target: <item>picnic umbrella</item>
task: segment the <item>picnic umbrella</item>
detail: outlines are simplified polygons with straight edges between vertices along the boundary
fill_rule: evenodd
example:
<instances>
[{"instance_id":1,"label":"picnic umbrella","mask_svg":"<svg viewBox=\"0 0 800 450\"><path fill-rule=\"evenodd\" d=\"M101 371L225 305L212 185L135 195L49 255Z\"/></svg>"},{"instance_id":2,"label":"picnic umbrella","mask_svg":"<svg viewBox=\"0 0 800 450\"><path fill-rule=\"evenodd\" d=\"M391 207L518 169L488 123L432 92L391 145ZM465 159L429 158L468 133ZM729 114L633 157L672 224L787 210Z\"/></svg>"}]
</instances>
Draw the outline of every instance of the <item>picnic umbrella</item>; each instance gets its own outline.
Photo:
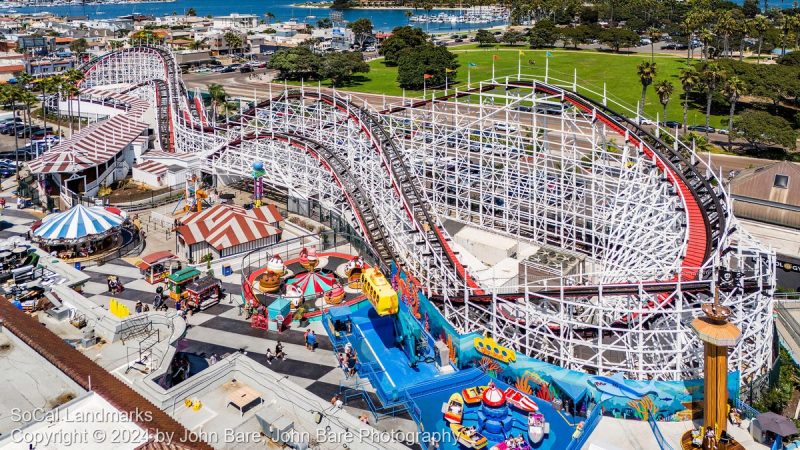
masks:
<instances>
[{"instance_id":1,"label":"picnic umbrella","mask_svg":"<svg viewBox=\"0 0 800 450\"><path fill-rule=\"evenodd\" d=\"M793 422L789 419L773 412L767 412L758 415L757 419L762 430L769 431L779 436L789 436L798 433L798 430Z\"/></svg>"}]
</instances>

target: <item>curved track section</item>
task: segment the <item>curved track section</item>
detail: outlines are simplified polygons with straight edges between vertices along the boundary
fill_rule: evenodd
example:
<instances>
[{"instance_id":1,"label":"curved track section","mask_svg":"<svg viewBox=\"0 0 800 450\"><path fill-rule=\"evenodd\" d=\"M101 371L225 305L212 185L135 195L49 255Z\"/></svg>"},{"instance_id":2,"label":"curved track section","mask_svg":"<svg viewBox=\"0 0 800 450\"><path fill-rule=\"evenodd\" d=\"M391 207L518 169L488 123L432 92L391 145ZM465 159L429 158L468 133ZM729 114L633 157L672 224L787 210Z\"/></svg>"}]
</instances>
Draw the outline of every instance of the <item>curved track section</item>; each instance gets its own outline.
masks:
<instances>
[{"instance_id":1,"label":"curved track section","mask_svg":"<svg viewBox=\"0 0 800 450\"><path fill-rule=\"evenodd\" d=\"M736 227L723 191L714 189L713 177L686 148L671 147L604 106L561 87L532 80L495 81L433 100L414 100L376 114L339 95L304 89L287 92L254 106L232 122L217 125L204 118L202 105L190 105L173 58L161 49L146 47L108 54L87 68L87 85L123 90L146 81L157 87L155 106L163 141L176 151L204 152L218 173L248 175L252 161L265 160L271 182L287 187L290 196L316 199L322 206L346 216L385 260L398 262L440 306L446 317L461 331L488 331L515 349L568 368L604 373L624 372L628 378L682 379L698 376L699 344L687 325L716 288L715 276L719 266L733 268L743 274L743 285L720 293L722 301L734 310L734 322L743 330L743 338L732 352L731 363L742 372L744 382L763 372L769 361L772 327L770 310L774 285L773 256ZM517 279L500 282L463 266L443 226L444 220L514 237L523 255L531 247L551 249L582 259L579 267L529 279L525 259ZM538 111L543 106L560 109L556 115Z\"/></svg>"}]
</instances>

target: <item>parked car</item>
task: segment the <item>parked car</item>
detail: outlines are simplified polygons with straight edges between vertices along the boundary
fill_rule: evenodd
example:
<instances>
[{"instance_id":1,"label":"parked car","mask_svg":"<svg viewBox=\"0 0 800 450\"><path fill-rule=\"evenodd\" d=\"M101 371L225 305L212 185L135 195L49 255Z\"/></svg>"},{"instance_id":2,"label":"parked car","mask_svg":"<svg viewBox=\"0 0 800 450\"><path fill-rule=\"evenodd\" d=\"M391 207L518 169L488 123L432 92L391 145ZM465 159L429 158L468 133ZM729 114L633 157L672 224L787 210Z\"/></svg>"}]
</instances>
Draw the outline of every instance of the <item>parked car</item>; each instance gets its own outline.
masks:
<instances>
[{"instance_id":1,"label":"parked car","mask_svg":"<svg viewBox=\"0 0 800 450\"><path fill-rule=\"evenodd\" d=\"M0 129L0 133L4 134L5 135L12 135L26 126L22 123L16 123L14 124L10 124L1 128Z\"/></svg>"},{"instance_id":2,"label":"parked car","mask_svg":"<svg viewBox=\"0 0 800 450\"><path fill-rule=\"evenodd\" d=\"M717 133L725 135L728 135L730 133L728 129L719 129L718 128Z\"/></svg>"},{"instance_id":3,"label":"parked car","mask_svg":"<svg viewBox=\"0 0 800 450\"><path fill-rule=\"evenodd\" d=\"M677 43L672 42L661 46L660 49L665 50L676 50L678 45Z\"/></svg>"},{"instance_id":4,"label":"parked car","mask_svg":"<svg viewBox=\"0 0 800 450\"><path fill-rule=\"evenodd\" d=\"M54 138L58 137L54 134L52 129L48 125L47 129L41 129L32 133L30 138L33 140L42 140L50 138Z\"/></svg>"},{"instance_id":5,"label":"parked car","mask_svg":"<svg viewBox=\"0 0 800 450\"><path fill-rule=\"evenodd\" d=\"M682 124L680 122L674 121L664 121L666 122L662 122L662 126L666 127L667 128L677 128L681 127Z\"/></svg>"},{"instance_id":6,"label":"parked car","mask_svg":"<svg viewBox=\"0 0 800 450\"><path fill-rule=\"evenodd\" d=\"M253 67L250 65L244 65L240 67L239 71L242 73L249 73L254 71Z\"/></svg>"},{"instance_id":7,"label":"parked car","mask_svg":"<svg viewBox=\"0 0 800 450\"><path fill-rule=\"evenodd\" d=\"M689 126L686 128L690 131L693 131L705 133L713 133L717 131L714 127L702 125L692 125L694 126Z\"/></svg>"}]
</instances>

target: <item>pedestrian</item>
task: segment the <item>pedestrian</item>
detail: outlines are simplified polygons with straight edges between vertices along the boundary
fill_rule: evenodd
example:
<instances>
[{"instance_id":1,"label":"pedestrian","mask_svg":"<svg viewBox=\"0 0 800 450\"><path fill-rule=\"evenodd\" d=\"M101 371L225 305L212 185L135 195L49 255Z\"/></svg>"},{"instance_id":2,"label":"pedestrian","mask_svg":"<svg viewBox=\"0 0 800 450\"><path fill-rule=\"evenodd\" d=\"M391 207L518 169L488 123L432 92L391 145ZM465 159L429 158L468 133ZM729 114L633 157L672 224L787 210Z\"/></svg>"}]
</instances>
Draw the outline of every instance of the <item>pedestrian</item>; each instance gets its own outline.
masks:
<instances>
[{"instance_id":1,"label":"pedestrian","mask_svg":"<svg viewBox=\"0 0 800 450\"><path fill-rule=\"evenodd\" d=\"M311 330L308 335L307 338L307 348L308 348L313 352L314 352L317 345L316 337L314 332L315 331Z\"/></svg>"},{"instance_id":2,"label":"pedestrian","mask_svg":"<svg viewBox=\"0 0 800 450\"><path fill-rule=\"evenodd\" d=\"M275 351L275 356L276 358L285 359L285 352L283 351L283 347L281 342L277 340Z\"/></svg>"},{"instance_id":3,"label":"pedestrian","mask_svg":"<svg viewBox=\"0 0 800 450\"><path fill-rule=\"evenodd\" d=\"M357 357L355 353L353 352L350 356L347 361L348 371L348 377L353 377L356 373L356 369Z\"/></svg>"},{"instance_id":4,"label":"pedestrian","mask_svg":"<svg viewBox=\"0 0 800 450\"><path fill-rule=\"evenodd\" d=\"M146 305L146 303L143 307L143 312L149 312L150 310L150 309L149 305Z\"/></svg>"},{"instance_id":5,"label":"pedestrian","mask_svg":"<svg viewBox=\"0 0 800 450\"><path fill-rule=\"evenodd\" d=\"M272 361L275 357L275 356L270 348L267 348L265 354L267 362L267 363L271 365Z\"/></svg>"},{"instance_id":6,"label":"pedestrian","mask_svg":"<svg viewBox=\"0 0 800 450\"><path fill-rule=\"evenodd\" d=\"M309 343L308 345L310 331L311 331L310 329L306 329L304 333L304 342L307 349L308 351L309 347Z\"/></svg>"},{"instance_id":7,"label":"pedestrian","mask_svg":"<svg viewBox=\"0 0 800 450\"><path fill-rule=\"evenodd\" d=\"M4 198L0 198L0 209L5 209L6 201L6 199Z\"/></svg>"},{"instance_id":8,"label":"pedestrian","mask_svg":"<svg viewBox=\"0 0 800 450\"><path fill-rule=\"evenodd\" d=\"M143 305L141 301L137 301L135 305L135 311L138 315L138 313L142 313L143 309Z\"/></svg>"},{"instance_id":9,"label":"pedestrian","mask_svg":"<svg viewBox=\"0 0 800 450\"><path fill-rule=\"evenodd\" d=\"M362 413L359 417L359 420L363 423L367 425L369 425L368 417L366 413Z\"/></svg>"},{"instance_id":10,"label":"pedestrian","mask_svg":"<svg viewBox=\"0 0 800 450\"><path fill-rule=\"evenodd\" d=\"M332 406L336 406L336 403L340 401L340 398L338 394L335 394L330 401Z\"/></svg>"}]
</instances>

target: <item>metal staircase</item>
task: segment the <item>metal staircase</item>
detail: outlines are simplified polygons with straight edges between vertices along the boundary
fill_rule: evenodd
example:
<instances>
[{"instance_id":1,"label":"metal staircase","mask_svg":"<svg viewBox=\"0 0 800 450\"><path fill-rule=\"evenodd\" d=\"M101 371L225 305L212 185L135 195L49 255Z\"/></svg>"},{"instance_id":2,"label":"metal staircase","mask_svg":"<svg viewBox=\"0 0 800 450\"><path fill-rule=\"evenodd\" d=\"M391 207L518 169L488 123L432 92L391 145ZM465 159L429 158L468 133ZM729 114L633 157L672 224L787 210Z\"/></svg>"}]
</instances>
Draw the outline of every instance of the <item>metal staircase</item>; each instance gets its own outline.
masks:
<instances>
[{"instance_id":1,"label":"metal staircase","mask_svg":"<svg viewBox=\"0 0 800 450\"><path fill-rule=\"evenodd\" d=\"M152 321L145 315L139 315L126 319L124 322L124 326L120 331L120 338L123 344L127 341L144 336L148 336L153 330Z\"/></svg>"}]
</instances>

